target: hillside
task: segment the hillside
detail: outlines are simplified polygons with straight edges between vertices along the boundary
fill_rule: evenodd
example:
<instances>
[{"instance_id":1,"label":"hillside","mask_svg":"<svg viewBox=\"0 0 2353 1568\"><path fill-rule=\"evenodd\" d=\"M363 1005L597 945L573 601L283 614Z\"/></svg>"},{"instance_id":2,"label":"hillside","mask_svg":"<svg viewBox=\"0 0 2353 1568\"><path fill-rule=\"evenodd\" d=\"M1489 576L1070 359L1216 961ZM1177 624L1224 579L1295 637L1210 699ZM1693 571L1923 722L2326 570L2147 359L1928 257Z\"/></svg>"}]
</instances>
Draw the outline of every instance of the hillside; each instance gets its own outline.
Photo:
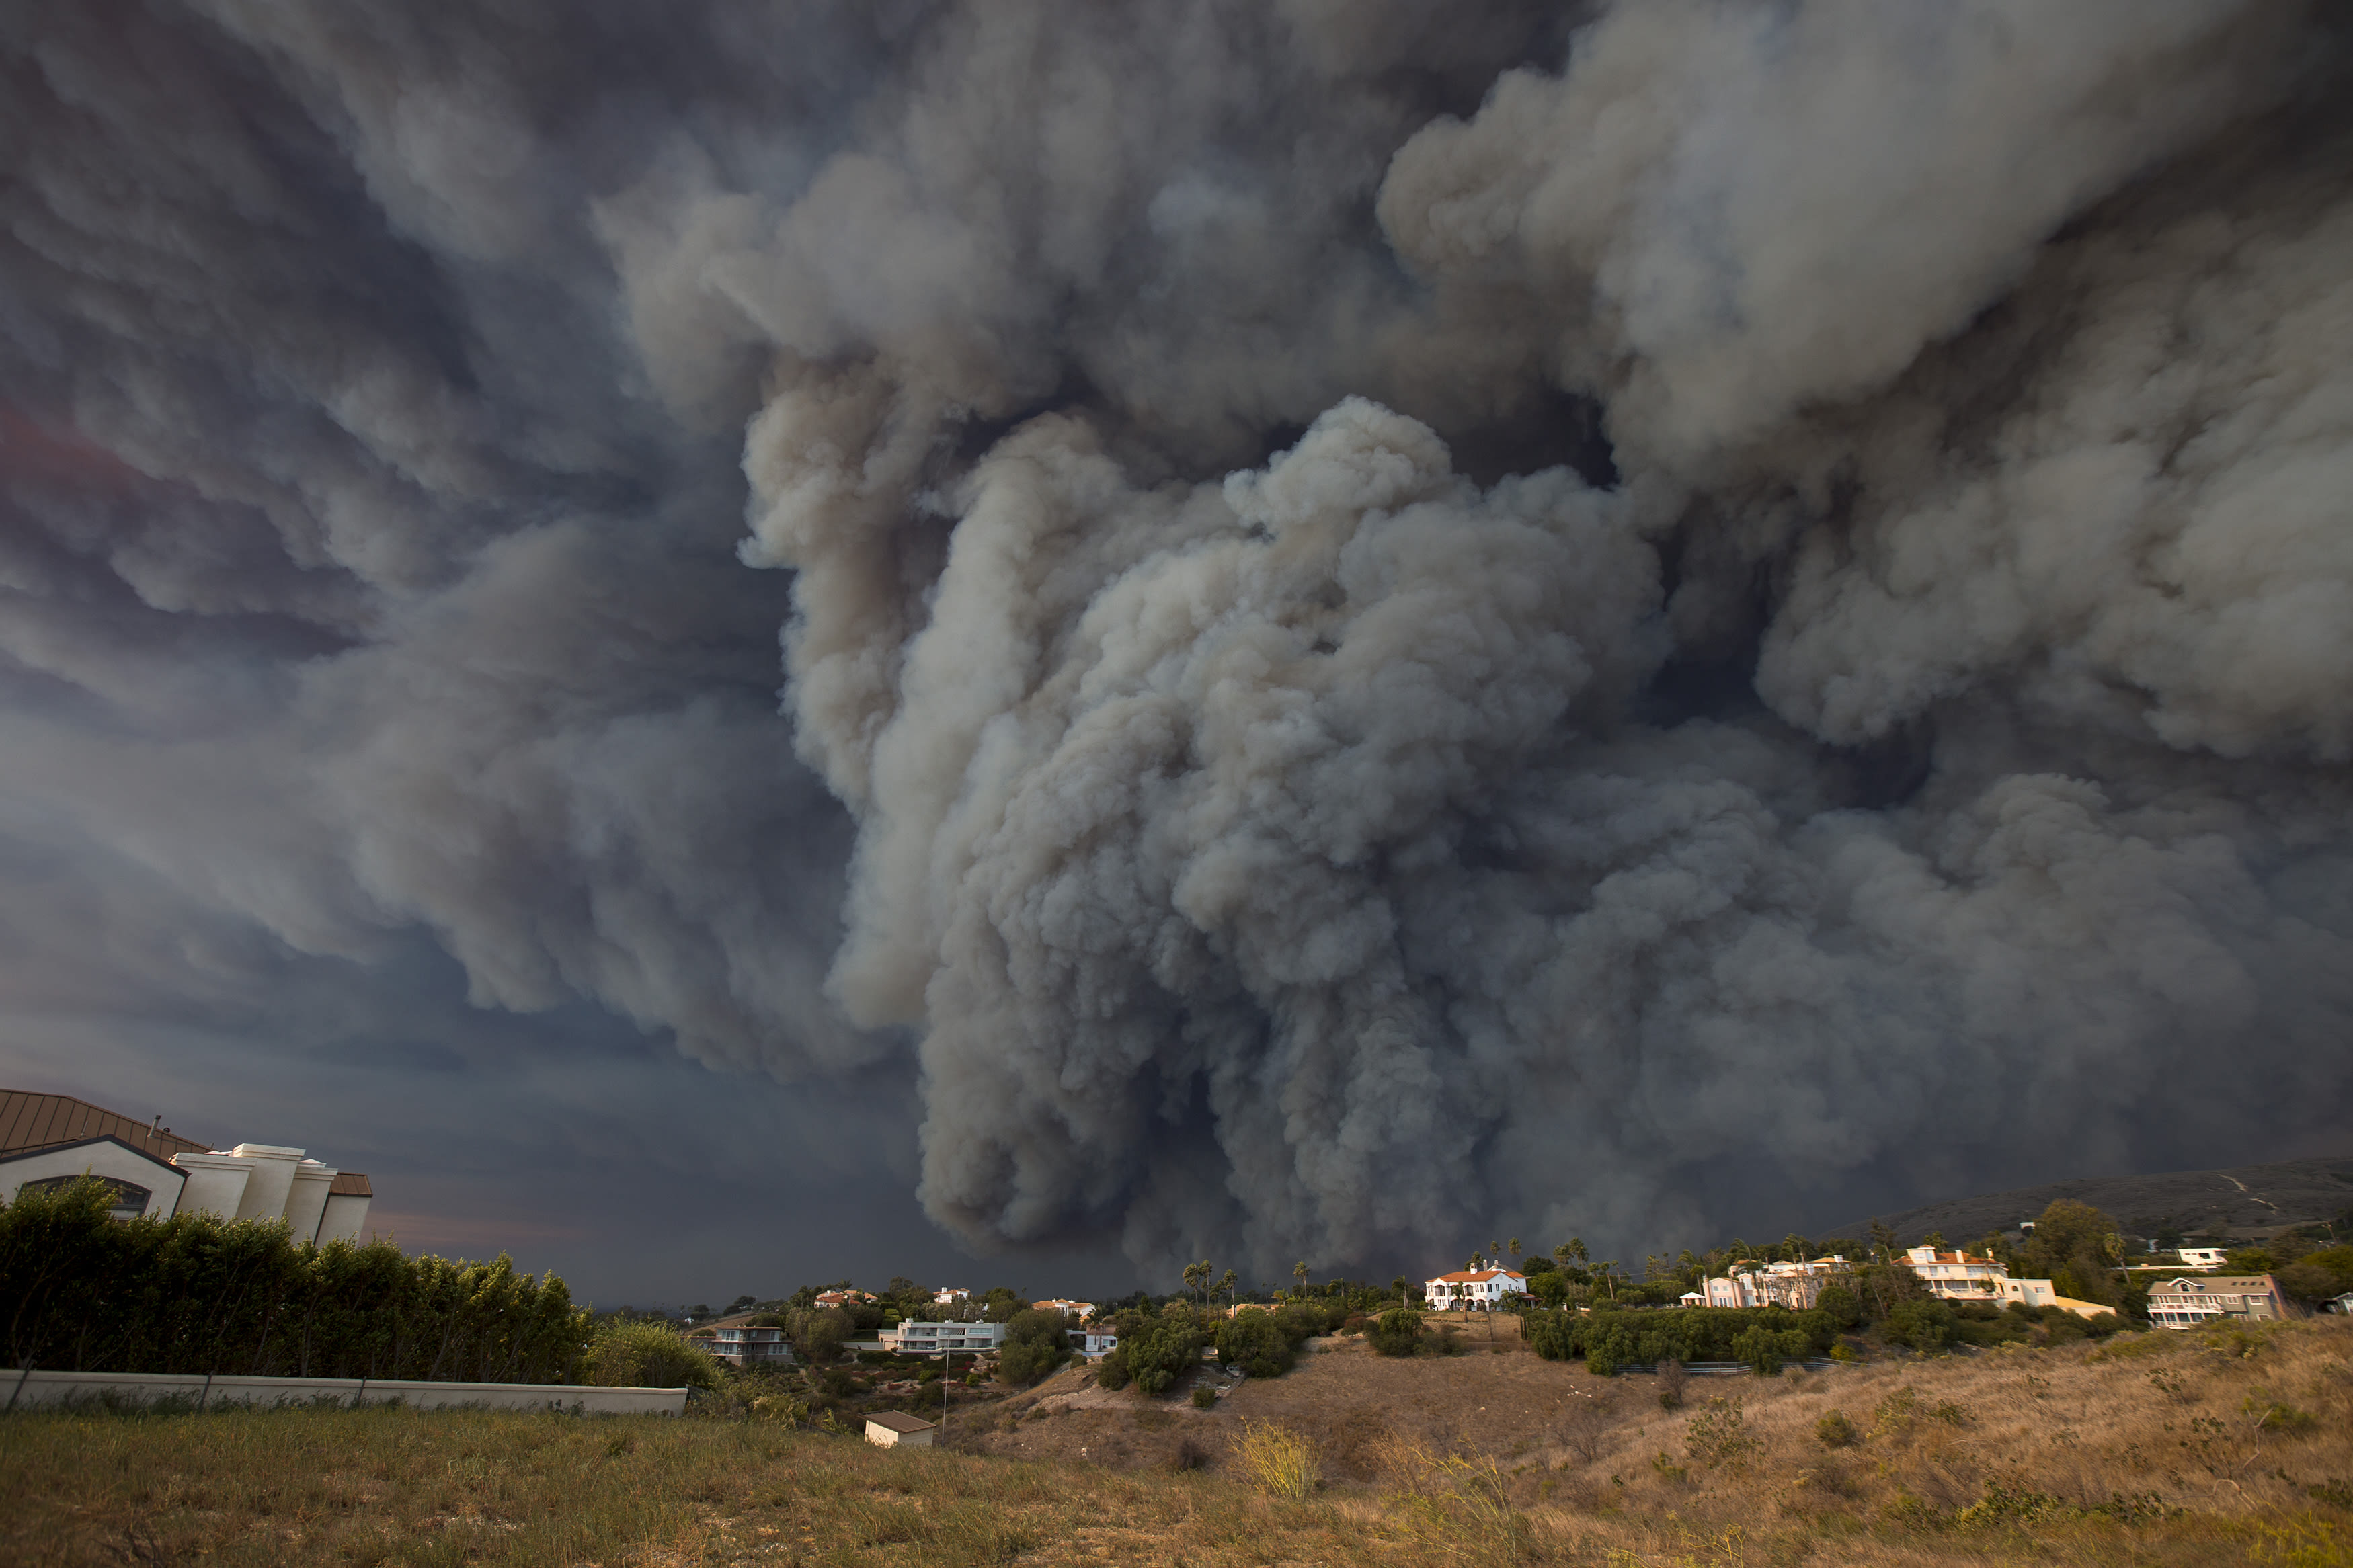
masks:
<instances>
[{"instance_id":1,"label":"hillside","mask_svg":"<svg viewBox=\"0 0 2353 1568\"><path fill-rule=\"evenodd\" d=\"M759 1421L297 1409L125 1418L100 1412L0 1415L0 1561L78 1568L120 1563L468 1563L516 1568L1002 1563L1044 1568L1131 1563L1231 1568L1345 1564L1718 1568L1809 1563L1853 1568L2098 1568L2263 1562L2337 1568L2353 1553L2353 1323L2337 1320L1869 1363L1809 1374L1693 1380L1683 1409L1662 1409L1652 1376L1602 1378L1505 1343L1503 1352L1394 1362L1332 1348L1282 1378L1244 1384L1209 1411L1129 1394L1086 1400L1076 1378L1056 1381L961 1430L955 1450L892 1451ZM1323 1483L1295 1501L1265 1495L1244 1475L1236 1447L1250 1426L1288 1428L1311 1443Z\"/></svg>"},{"instance_id":2,"label":"hillside","mask_svg":"<svg viewBox=\"0 0 2353 1568\"><path fill-rule=\"evenodd\" d=\"M2167 1224L2190 1234L2213 1233L2234 1237L2259 1237L2283 1226L2333 1218L2353 1205L2353 1154L2223 1169L2116 1177L2089 1177L1960 1198L1875 1217L1894 1227L1900 1243L1909 1246L1933 1231L1957 1242L2014 1227L2062 1197L2086 1203L2109 1214L2136 1234L2149 1235ZM1824 1236L1861 1237L1867 1233L1872 1215L1823 1230Z\"/></svg>"}]
</instances>

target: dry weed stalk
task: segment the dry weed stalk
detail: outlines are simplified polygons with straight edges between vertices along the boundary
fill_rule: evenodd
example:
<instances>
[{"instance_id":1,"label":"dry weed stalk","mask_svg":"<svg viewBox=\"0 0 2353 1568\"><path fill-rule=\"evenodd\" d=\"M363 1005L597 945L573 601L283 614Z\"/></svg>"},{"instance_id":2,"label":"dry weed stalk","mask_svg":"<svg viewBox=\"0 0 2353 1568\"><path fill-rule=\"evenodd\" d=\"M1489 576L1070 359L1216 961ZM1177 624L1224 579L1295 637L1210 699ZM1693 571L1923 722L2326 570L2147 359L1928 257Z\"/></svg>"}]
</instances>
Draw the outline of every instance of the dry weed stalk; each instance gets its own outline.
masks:
<instances>
[{"instance_id":1,"label":"dry weed stalk","mask_svg":"<svg viewBox=\"0 0 2353 1568\"><path fill-rule=\"evenodd\" d=\"M1289 1500L1303 1499L1312 1494L1321 1482L1321 1468L1313 1446L1306 1437L1278 1423L1244 1421L1232 1447L1232 1458L1242 1473L1269 1496Z\"/></svg>"}]
</instances>

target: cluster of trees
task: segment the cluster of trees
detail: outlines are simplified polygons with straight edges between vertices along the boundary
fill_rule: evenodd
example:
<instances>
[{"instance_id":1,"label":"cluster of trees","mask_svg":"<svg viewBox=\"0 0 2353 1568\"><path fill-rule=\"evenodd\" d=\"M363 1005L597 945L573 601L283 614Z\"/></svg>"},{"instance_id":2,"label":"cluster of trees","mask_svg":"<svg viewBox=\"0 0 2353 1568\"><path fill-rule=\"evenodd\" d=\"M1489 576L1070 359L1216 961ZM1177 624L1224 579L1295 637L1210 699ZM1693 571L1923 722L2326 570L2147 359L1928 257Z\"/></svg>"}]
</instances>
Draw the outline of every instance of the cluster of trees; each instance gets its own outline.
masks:
<instances>
[{"instance_id":1,"label":"cluster of trees","mask_svg":"<svg viewBox=\"0 0 2353 1568\"><path fill-rule=\"evenodd\" d=\"M1799 1311L1769 1306L1757 1309L1693 1309L1669 1313L1604 1308L1586 1312L1537 1313L1527 1321L1527 1340L1539 1355L1555 1361L1584 1357L1590 1371L1609 1376L1623 1365L1655 1365L1663 1362L1746 1362L1763 1373L1778 1373L1787 1360L1829 1352L1841 1327L1834 1313L1820 1309Z\"/></svg>"},{"instance_id":2,"label":"cluster of trees","mask_svg":"<svg viewBox=\"0 0 2353 1568\"><path fill-rule=\"evenodd\" d=\"M1096 1375L1106 1389L1134 1385L1145 1394L1159 1394L1200 1362L1202 1351L1213 1347L1219 1363L1238 1366L1252 1377L1278 1376L1294 1365L1299 1346L1308 1339L1335 1331L1358 1317L1345 1292L1324 1299L1302 1299L1262 1307L1246 1305L1229 1317L1181 1299L1169 1300L1154 1311L1147 1303L1130 1303L1111 1313L1108 1321L1120 1337L1118 1346L1102 1360Z\"/></svg>"},{"instance_id":3,"label":"cluster of trees","mask_svg":"<svg viewBox=\"0 0 2353 1568\"><path fill-rule=\"evenodd\" d=\"M229 1221L207 1213L120 1221L110 1217L113 1198L101 1184L86 1180L63 1188L22 1191L0 1211L0 1322L11 1364L66 1370L321 1377L559 1383L577 1381L591 1324L559 1278L520 1274L506 1257L483 1264L405 1255L390 1243L295 1243L282 1221Z\"/></svg>"}]
</instances>

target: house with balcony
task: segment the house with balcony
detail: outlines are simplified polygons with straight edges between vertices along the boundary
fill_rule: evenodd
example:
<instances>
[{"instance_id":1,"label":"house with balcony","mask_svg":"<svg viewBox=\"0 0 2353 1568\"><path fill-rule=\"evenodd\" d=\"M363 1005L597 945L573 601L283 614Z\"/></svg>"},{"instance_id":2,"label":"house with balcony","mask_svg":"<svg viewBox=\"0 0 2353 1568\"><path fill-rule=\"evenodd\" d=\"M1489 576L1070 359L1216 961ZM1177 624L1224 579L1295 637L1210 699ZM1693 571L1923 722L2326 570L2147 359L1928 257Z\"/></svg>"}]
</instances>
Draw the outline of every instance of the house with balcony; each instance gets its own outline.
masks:
<instances>
[{"instance_id":1,"label":"house with balcony","mask_svg":"<svg viewBox=\"0 0 2353 1568\"><path fill-rule=\"evenodd\" d=\"M2159 1328L2179 1331L2191 1330L2219 1320L2273 1321L2289 1316L2284 1299L2272 1275L2179 1277L2153 1286L2148 1292L2148 1311L2152 1324Z\"/></svg>"},{"instance_id":2,"label":"house with balcony","mask_svg":"<svg viewBox=\"0 0 2353 1568\"><path fill-rule=\"evenodd\" d=\"M907 1321L882 1330L878 1340L883 1349L902 1355L936 1355L959 1352L991 1353L1002 1348L1007 1325L988 1322L927 1322Z\"/></svg>"},{"instance_id":3,"label":"house with balcony","mask_svg":"<svg viewBox=\"0 0 2353 1568\"><path fill-rule=\"evenodd\" d=\"M733 1317L717 1320L690 1332L687 1338L716 1357L738 1367L791 1366L795 1357L782 1328L751 1325L749 1313Z\"/></svg>"},{"instance_id":4,"label":"house with balcony","mask_svg":"<svg viewBox=\"0 0 2353 1568\"><path fill-rule=\"evenodd\" d=\"M1497 1268L1451 1272L1424 1281L1424 1298L1432 1310L1493 1310L1510 1297L1527 1294L1525 1276L1514 1271Z\"/></svg>"},{"instance_id":5,"label":"house with balcony","mask_svg":"<svg viewBox=\"0 0 2353 1568\"><path fill-rule=\"evenodd\" d=\"M1841 1255L1810 1260L1761 1263L1745 1259L1729 1266L1725 1274L1705 1281L1700 1290L1685 1294L1682 1304L1748 1309L1775 1303L1794 1310L1813 1308L1822 1289L1851 1272L1851 1267Z\"/></svg>"}]
</instances>

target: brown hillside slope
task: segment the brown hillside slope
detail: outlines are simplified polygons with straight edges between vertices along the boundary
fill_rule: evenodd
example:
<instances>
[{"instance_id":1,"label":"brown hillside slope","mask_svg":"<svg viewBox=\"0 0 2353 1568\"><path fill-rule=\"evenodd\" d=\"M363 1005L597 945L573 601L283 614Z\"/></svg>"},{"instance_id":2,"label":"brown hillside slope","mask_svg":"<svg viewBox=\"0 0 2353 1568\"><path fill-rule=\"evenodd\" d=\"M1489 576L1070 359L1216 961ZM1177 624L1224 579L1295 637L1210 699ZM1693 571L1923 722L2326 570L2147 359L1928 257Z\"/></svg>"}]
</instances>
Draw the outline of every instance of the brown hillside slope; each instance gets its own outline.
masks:
<instances>
[{"instance_id":1,"label":"brown hillside slope","mask_svg":"<svg viewBox=\"0 0 2353 1568\"><path fill-rule=\"evenodd\" d=\"M2192 1235L2263 1236L2281 1226L2331 1218L2353 1205L2353 1155L2214 1170L2163 1173L2150 1175L2077 1178L2017 1190L1959 1198L1879 1216L1893 1228L1903 1245L1915 1245L1929 1232L1941 1232L1951 1241L1971 1240L2037 1216L2055 1199L2072 1199L2102 1209L2135 1233L2146 1236L2168 1224ZM1866 1216L1820 1233L1826 1237L1862 1237L1870 1223Z\"/></svg>"},{"instance_id":2,"label":"brown hillside slope","mask_svg":"<svg viewBox=\"0 0 2353 1568\"><path fill-rule=\"evenodd\" d=\"M960 1442L1041 1444L1035 1461L935 1450L907 1452L755 1421L580 1418L510 1413L314 1410L138 1416L39 1412L0 1416L0 1563L481 1563L541 1568L1003 1563L1041 1568L1128 1563L1232 1568L1335 1564L1577 1564L1598 1568L1962 1568L2275 1563L2284 1568L2344 1568L2353 1552L2353 1322L2293 1322L2259 1333L2120 1337L2106 1343L1904 1362L1775 1380L1694 1381L1690 1409L1661 1411L1652 1378L1599 1379L1520 1352L1394 1363L1345 1352L1315 1357L1289 1377L1245 1386L1210 1413L1133 1398L960 1428ZM1327 1484L1295 1501L1260 1495L1240 1474L1230 1446L1248 1422L1314 1432ZM1091 1420L1138 1445L1129 1470L1077 1458ZM1852 1443L1826 1448L1815 1434L1833 1412L1854 1427ZM1143 1447L1166 1440L1191 1469L1149 1460ZM1029 1407L1071 1406L1072 1387L1049 1388Z\"/></svg>"}]
</instances>

